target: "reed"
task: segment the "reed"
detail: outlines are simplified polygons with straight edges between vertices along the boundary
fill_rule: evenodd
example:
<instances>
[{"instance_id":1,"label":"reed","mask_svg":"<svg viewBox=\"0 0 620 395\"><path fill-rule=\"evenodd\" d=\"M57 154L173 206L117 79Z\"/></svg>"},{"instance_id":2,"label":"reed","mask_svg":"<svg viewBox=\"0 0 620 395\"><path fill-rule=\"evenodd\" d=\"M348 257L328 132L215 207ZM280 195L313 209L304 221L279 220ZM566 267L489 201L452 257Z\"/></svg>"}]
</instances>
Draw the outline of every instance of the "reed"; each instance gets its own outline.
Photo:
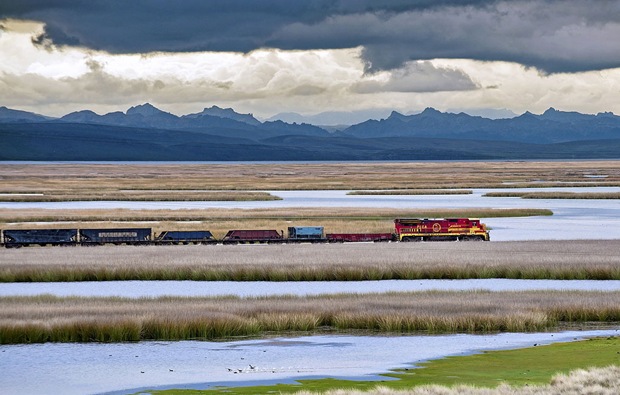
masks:
<instances>
[{"instance_id":1,"label":"reed","mask_svg":"<svg viewBox=\"0 0 620 395\"><path fill-rule=\"evenodd\" d=\"M576 241L482 242L377 243L273 245L251 246L160 246L38 247L0 250L0 282L11 282L146 280L253 281L348 281L394 279L457 279L480 278L547 279L591 279L595 280L620 279L620 240L580 240Z\"/></svg>"},{"instance_id":2,"label":"reed","mask_svg":"<svg viewBox=\"0 0 620 395\"><path fill-rule=\"evenodd\" d=\"M0 343L133 341L151 339L179 340L184 339L219 339L240 336L256 336L270 333L310 331L321 329L341 330L367 330L390 333L401 333L423 331L434 333L458 332L539 331L565 323L602 322L620 322L620 292L558 292L550 291L504 292L471 291L463 292L432 292L423 292L375 294L346 294L298 297L290 296L250 298L228 297L199 298L173 297L131 299L127 298L94 298L41 296L0 298Z\"/></svg>"},{"instance_id":3,"label":"reed","mask_svg":"<svg viewBox=\"0 0 620 395\"><path fill-rule=\"evenodd\" d=\"M56 191L63 194L94 195L101 191L135 191L248 190L270 191L277 190L374 190L397 189L432 189L573 186L620 186L620 161L529 162L422 162L376 163L234 164L47 164L0 164L0 177L3 181L0 193L50 193Z\"/></svg>"}]
</instances>

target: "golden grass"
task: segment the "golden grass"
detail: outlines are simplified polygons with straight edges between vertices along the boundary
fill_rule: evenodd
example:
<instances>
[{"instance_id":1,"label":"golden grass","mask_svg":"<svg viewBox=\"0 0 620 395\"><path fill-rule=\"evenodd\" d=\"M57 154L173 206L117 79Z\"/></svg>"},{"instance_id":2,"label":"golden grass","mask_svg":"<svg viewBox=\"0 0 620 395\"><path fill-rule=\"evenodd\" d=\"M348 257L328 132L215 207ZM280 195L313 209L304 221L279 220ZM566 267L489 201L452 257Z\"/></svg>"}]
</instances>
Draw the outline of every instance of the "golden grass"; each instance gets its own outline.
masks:
<instances>
[{"instance_id":1,"label":"golden grass","mask_svg":"<svg viewBox=\"0 0 620 395\"><path fill-rule=\"evenodd\" d=\"M0 164L1 193L48 193L56 191L72 195L106 193L125 190L148 191L175 190L179 191L198 190L343 190L420 189L499 187L598 186L620 186L620 161L550 162L430 162L374 163L236 164L9 164Z\"/></svg>"},{"instance_id":2,"label":"golden grass","mask_svg":"<svg viewBox=\"0 0 620 395\"><path fill-rule=\"evenodd\" d=\"M352 389L338 389L320 393L324 395L561 395L581 395L586 394L595 395L617 395L620 391L620 366L610 366L601 368L578 369L567 374L556 374L547 385L537 385L515 386L502 384L494 388L483 388L465 385L451 387L436 385L417 386L409 389L393 389L381 386L368 391L363 391ZM295 395L316 395L319 393L307 391L297 391Z\"/></svg>"},{"instance_id":3,"label":"golden grass","mask_svg":"<svg viewBox=\"0 0 620 395\"><path fill-rule=\"evenodd\" d=\"M620 240L596 241L478 242L379 243L274 245L250 246L161 246L35 247L0 250L0 282L22 281L173 280L297 281L411 279L507 278L520 279L620 279Z\"/></svg>"},{"instance_id":4,"label":"golden grass","mask_svg":"<svg viewBox=\"0 0 620 395\"><path fill-rule=\"evenodd\" d=\"M459 332L522 331L537 331L569 322L620 322L620 292L563 292L557 291L489 292L481 291L447 292L420 292L376 294L348 294L299 297L291 296L246 298L230 297L169 297L132 299L124 298L68 297L63 298L46 295L29 297L0 297L0 344L57 341L118 341L156 339L212 339L295 331L311 331L323 328L350 330L354 329L396 333L422 331L434 333Z\"/></svg>"},{"instance_id":5,"label":"golden grass","mask_svg":"<svg viewBox=\"0 0 620 395\"><path fill-rule=\"evenodd\" d=\"M125 191L111 190L89 191L80 192L72 190L60 191L43 192L36 194L29 194L9 193L4 195L0 195L0 201L5 202L50 202L73 201L263 201L280 200L282 199L267 192L249 191L165 191Z\"/></svg>"}]
</instances>

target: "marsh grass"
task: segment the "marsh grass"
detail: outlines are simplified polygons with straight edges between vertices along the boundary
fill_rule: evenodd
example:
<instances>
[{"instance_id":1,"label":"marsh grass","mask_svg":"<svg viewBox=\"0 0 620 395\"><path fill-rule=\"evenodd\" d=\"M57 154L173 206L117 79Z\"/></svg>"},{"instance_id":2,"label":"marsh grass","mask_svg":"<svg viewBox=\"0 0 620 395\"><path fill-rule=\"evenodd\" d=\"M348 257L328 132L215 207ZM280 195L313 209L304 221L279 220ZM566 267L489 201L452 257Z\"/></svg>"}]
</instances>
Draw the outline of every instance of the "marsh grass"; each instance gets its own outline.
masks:
<instances>
[{"instance_id":1,"label":"marsh grass","mask_svg":"<svg viewBox=\"0 0 620 395\"><path fill-rule=\"evenodd\" d=\"M68 191L39 192L32 194L9 193L0 196L0 201L5 202L51 202L74 201L263 201L280 200L282 199L267 192L250 191L168 191L134 191L102 190L94 192L90 191L86 191L81 193L70 190Z\"/></svg>"},{"instance_id":2,"label":"marsh grass","mask_svg":"<svg viewBox=\"0 0 620 395\"><path fill-rule=\"evenodd\" d=\"M525 199L620 199L620 193L616 192L539 192L490 192L483 195L485 197L519 197Z\"/></svg>"},{"instance_id":3,"label":"marsh grass","mask_svg":"<svg viewBox=\"0 0 620 395\"><path fill-rule=\"evenodd\" d=\"M538 162L454 162L346 163L218 164L0 164L1 193L54 193L70 195L96 195L100 192L125 190L151 192L166 191L219 190L261 191L284 190L360 190L492 188L571 186L620 186L620 161Z\"/></svg>"},{"instance_id":4,"label":"marsh grass","mask_svg":"<svg viewBox=\"0 0 620 395\"><path fill-rule=\"evenodd\" d=\"M0 282L11 282L149 280L250 281L349 281L395 279L458 279L481 278L544 279L569 280L573 279L620 280L620 240L572 241L482 242L375 243L274 245L159 246L42 247L0 250Z\"/></svg>"},{"instance_id":5,"label":"marsh grass","mask_svg":"<svg viewBox=\"0 0 620 395\"><path fill-rule=\"evenodd\" d=\"M145 340L218 339L240 336L255 336L267 333L311 331L320 329L345 330L359 329L385 333L403 333L421 331L433 333L515 331L538 331L553 327L565 322L620 322L620 292L567 292L545 291L513 292L490 292L482 291L448 292L425 292L370 294L347 294L298 297L292 296L246 298L230 297L195 298L185 297L172 297L131 299L127 298L68 297L64 298L47 295L28 297L0 297L0 344L51 342L108 342Z\"/></svg>"}]
</instances>

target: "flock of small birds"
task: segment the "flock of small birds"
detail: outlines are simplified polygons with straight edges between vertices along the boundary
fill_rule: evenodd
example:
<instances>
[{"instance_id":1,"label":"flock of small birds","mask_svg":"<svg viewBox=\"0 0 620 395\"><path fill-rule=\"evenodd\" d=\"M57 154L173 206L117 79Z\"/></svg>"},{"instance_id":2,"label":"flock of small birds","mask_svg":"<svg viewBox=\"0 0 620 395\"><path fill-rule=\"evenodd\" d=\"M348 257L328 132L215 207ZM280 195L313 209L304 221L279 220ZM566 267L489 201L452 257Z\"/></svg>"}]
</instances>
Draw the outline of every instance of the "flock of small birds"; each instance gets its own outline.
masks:
<instances>
[{"instance_id":1,"label":"flock of small birds","mask_svg":"<svg viewBox=\"0 0 620 395\"><path fill-rule=\"evenodd\" d=\"M300 373L303 371L292 367L268 368L257 368L257 366L251 365L246 366L248 367L236 369L230 368L226 368L228 372L235 374L245 373L260 372L270 372L272 373L290 371L297 371L295 372Z\"/></svg>"},{"instance_id":2,"label":"flock of small birds","mask_svg":"<svg viewBox=\"0 0 620 395\"><path fill-rule=\"evenodd\" d=\"M242 373L261 372L269 372L273 373L287 371L295 370L296 369L291 367L287 368L283 367L279 368L272 368L258 369L256 365L249 364L243 368L226 368L229 373L238 374ZM174 372L174 369L169 369L169 372ZM140 371L141 375L145 373L145 371ZM138 354L134 356L138 359ZM298 374L302 370L297 370ZM243 356L240 360L244 360ZM112 354L108 355L112 357Z\"/></svg>"},{"instance_id":3,"label":"flock of small birds","mask_svg":"<svg viewBox=\"0 0 620 395\"><path fill-rule=\"evenodd\" d=\"M249 364L248 367L248 368L235 369L229 368L225 368L229 371L227 372L231 372L235 374L242 373L246 373L249 371L255 371L257 366Z\"/></svg>"}]
</instances>

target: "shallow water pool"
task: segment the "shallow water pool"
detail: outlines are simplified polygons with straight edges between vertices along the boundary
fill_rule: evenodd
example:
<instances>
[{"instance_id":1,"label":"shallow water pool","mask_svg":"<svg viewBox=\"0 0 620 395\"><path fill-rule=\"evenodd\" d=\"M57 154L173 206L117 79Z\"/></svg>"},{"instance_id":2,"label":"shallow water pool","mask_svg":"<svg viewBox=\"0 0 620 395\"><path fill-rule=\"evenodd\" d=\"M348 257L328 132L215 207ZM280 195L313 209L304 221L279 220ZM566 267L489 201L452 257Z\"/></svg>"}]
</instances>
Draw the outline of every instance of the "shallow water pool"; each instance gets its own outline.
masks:
<instances>
[{"instance_id":1,"label":"shallow water pool","mask_svg":"<svg viewBox=\"0 0 620 395\"><path fill-rule=\"evenodd\" d=\"M224 281L129 281L24 283L0 283L0 296L29 296L43 294L49 294L59 296L89 296L98 297L117 296L134 298L141 297L184 296L214 296L233 295L242 297L288 295L312 295L342 293L370 293L442 290L453 291L476 290L506 291L548 290L616 291L620 291L620 280L531 280L509 279L468 279L466 280L391 280L369 281L303 281L293 282L289 281L277 282L253 281L244 282Z\"/></svg>"},{"instance_id":2,"label":"shallow water pool","mask_svg":"<svg viewBox=\"0 0 620 395\"><path fill-rule=\"evenodd\" d=\"M605 330L538 333L507 333L488 335L397 336L325 336L279 337L270 339L221 342L182 341L178 342L148 342L116 344L43 344L0 346L0 386L3 394L33 394L50 393L79 394L112 392L122 394L135 392L142 389L183 388L206 388L216 385L252 385L271 382L289 382L294 379L313 377L345 377L359 379L371 379L392 369L409 367L418 362L453 355L460 355L490 350L528 347L595 336L612 336L620 334L617 329Z\"/></svg>"}]
</instances>

